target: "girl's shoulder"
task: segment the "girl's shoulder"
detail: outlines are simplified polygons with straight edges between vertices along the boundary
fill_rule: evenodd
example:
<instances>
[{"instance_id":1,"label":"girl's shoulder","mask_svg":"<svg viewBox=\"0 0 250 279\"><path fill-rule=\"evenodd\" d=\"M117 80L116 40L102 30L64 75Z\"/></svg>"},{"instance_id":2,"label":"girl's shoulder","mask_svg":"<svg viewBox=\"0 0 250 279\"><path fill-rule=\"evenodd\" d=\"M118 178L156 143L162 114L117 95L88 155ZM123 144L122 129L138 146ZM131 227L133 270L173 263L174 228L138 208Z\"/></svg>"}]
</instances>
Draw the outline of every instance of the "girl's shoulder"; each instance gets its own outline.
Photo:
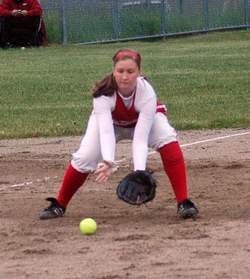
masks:
<instances>
[{"instance_id":1,"label":"girl's shoulder","mask_svg":"<svg viewBox=\"0 0 250 279\"><path fill-rule=\"evenodd\" d=\"M142 95L144 98L149 97L149 98L155 96L156 94L154 89L151 84L144 76L139 76L137 80L137 89L136 91L137 95Z\"/></svg>"},{"instance_id":2,"label":"girl's shoulder","mask_svg":"<svg viewBox=\"0 0 250 279\"><path fill-rule=\"evenodd\" d=\"M116 94L115 94L111 96L105 96L103 95L99 97L93 99L93 106L95 111L105 111L113 108L115 103L116 98Z\"/></svg>"}]
</instances>

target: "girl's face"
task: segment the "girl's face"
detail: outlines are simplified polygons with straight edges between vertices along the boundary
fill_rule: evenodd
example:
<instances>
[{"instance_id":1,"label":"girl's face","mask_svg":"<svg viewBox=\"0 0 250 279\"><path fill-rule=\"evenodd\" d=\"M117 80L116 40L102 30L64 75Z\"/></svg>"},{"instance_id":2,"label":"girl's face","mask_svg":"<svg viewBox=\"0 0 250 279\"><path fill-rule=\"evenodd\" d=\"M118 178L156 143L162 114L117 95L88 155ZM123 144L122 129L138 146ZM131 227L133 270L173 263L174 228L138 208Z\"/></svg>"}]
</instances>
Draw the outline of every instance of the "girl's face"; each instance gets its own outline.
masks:
<instances>
[{"instance_id":1,"label":"girl's face","mask_svg":"<svg viewBox=\"0 0 250 279\"><path fill-rule=\"evenodd\" d=\"M133 92L136 86L137 77L140 75L140 71L135 61L131 59L127 59L125 60L121 60L116 63L113 70L113 75L116 81L118 87L118 91L124 96L126 97L130 96Z\"/></svg>"}]
</instances>

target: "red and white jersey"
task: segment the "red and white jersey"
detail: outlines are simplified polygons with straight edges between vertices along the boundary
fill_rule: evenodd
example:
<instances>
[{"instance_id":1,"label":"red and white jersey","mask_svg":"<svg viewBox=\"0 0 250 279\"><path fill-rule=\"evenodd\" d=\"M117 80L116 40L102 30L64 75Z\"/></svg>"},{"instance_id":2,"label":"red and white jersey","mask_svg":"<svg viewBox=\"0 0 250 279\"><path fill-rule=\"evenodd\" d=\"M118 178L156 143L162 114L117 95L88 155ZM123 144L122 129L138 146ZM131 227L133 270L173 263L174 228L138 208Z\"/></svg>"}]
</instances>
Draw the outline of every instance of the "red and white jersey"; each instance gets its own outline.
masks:
<instances>
[{"instance_id":1,"label":"red and white jersey","mask_svg":"<svg viewBox=\"0 0 250 279\"><path fill-rule=\"evenodd\" d=\"M130 97L128 97L132 100L128 100L128 98L125 98L118 93L116 93L116 101L114 109L112 112L112 116L113 122L115 125L128 128L135 127L138 120L139 114L139 113L135 108L134 101L135 103L135 98L136 94L134 94ZM165 114L166 112L166 106L157 101L156 110L156 112L161 112Z\"/></svg>"},{"instance_id":2,"label":"red and white jersey","mask_svg":"<svg viewBox=\"0 0 250 279\"><path fill-rule=\"evenodd\" d=\"M154 90L148 81L147 81L142 77L138 77L136 89L133 95L126 98L117 92L112 96L103 96L93 99L93 112L96 116L100 135L100 141L103 160L114 162L115 150L115 141L114 124L119 126L131 128L131 127L135 127L132 147L133 153L134 169L143 170L145 169L148 149L148 138L155 116L156 111L164 112L166 111L165 106L157 103L156 95Z\"/></svg>"},{"instance_id":3,"label":"red and white jersey","mask_svg":"<svg viewBox=\"0 0 250 279\"><path fill-rule=\"evenodd\" d=\"M136 124L138 120L139 114L140 113L136 111L134 104L135 99L135 95L134 93L130 101L126 107L126 103L124 103L124 98L118 93L116 93L116 101L114 109L112 112L112 115L113 123L118 126L127 127L135 127Z\"/></svg>"}]
</instances>

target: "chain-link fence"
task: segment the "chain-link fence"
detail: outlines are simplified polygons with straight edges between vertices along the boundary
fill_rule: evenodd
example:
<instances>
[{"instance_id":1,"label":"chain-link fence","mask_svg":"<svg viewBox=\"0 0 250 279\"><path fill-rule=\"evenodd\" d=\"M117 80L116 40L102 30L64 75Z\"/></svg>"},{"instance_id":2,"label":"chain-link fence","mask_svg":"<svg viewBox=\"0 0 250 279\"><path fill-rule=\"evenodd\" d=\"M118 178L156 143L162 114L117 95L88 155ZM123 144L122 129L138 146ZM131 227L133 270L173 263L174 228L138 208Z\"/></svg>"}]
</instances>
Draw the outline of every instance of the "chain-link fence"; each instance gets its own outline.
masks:
<instances>
[{"instance_id":1,"label":"chain-link fence","mask_svg":"<svg viewBox=\"0 0 250 279\"><path fill-rule=\"evenodd\" d=\"M44 10L44 16L50 41L64 43L91 43L104 42L156 37L162 37L174 35L182 33L205 32L218 29L239 28L250 28L250 0L139 0L135 1L125 0L40 0Z\"/></svg>"}]
</instances>

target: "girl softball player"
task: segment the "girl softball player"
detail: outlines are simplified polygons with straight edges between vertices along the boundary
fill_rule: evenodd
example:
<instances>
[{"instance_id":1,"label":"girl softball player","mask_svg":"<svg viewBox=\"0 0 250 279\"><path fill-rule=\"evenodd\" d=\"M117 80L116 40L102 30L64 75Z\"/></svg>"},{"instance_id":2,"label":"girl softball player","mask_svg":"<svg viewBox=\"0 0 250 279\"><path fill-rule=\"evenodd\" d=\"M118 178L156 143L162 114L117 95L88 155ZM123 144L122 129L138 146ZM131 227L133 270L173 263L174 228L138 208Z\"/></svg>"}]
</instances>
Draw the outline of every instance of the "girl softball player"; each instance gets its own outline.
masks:
<instances>
[{"instance_id":1,"label":"girl softball player","mask_svg":"<svg viewBox=\"0 0 250 279\"><path fill-rule=\"evenodd\" d=\"M165 106L157 102L156 94L152 86L140 72L141 64L141 57L139 53L130 49L120 49L113 57L113 71L102 80L98 82L93 90L93 108L84 137L83 137L78 150L74 153L65 173L64 178L56 198L46 198L51 202L50 206L41 211L40 215L40 219L49 219L63 216L68 204L72 197L85 181L90 173L95 172L97 183L105 183L112 173L112 170L115 164L115 152L116 142L123 139L132 139L132 153L134 170L145 170L147 161L148 147L157 150L160 154L164 169L171 183L176 199L178 216L182 218L194 218L198 214L198 210L194 203L189 199L187 185L185 165L183 155L179 144L177 140L177 135L175 130L169 123L165 113L166 111Z\"/></svg>"}]
</instances>

